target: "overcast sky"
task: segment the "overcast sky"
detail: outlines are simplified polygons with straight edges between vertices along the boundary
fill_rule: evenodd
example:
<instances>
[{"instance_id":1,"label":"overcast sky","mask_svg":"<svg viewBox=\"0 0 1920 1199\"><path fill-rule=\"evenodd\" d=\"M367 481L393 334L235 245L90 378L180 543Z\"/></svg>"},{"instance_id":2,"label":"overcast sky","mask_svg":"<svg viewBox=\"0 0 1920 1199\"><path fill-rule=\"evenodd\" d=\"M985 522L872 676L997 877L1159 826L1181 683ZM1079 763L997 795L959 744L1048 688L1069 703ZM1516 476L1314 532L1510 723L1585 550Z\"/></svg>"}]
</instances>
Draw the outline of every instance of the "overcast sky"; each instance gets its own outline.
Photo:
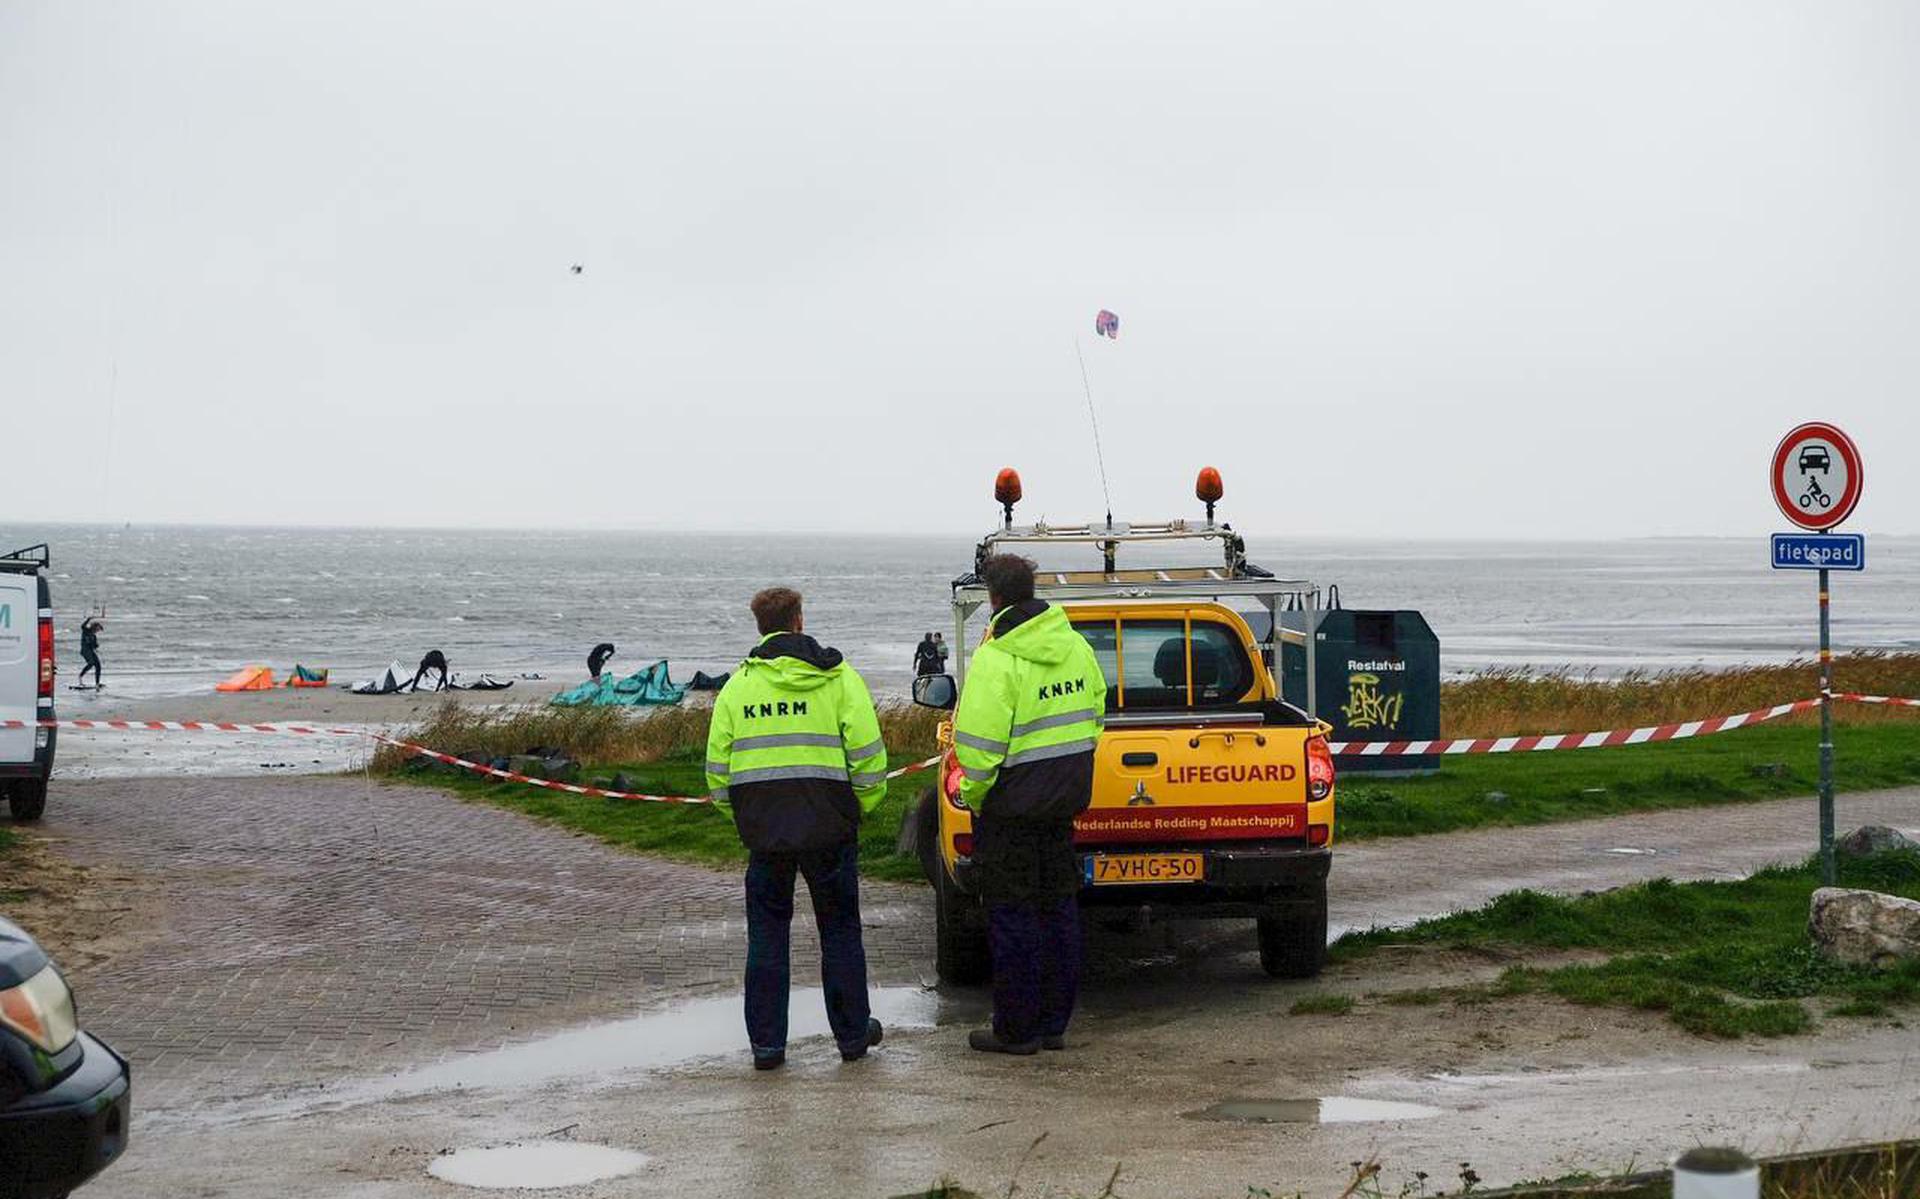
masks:
<instances>
[{"instance_id":1,"label":"overcast sky","mask_svg":"<svg viewBox=\"0 0 1920 1199\"><path fill-rule=\"evenodd\" d=\"M1908 3L1253 2L654 2L0 0L0 402L6 523L63 520L977 530L991 521L994 469L1021 468L1031 517L1085 519L1103 507L1073 341L1086 351L1118 516L1187 514L1196 468L1222 468L1229 515L1257 534L1578 536L1759 533L1782 526L1765 490L1768 452L1792 423L1828 418L1862 443L1870 477L1855 529L1920 532L1920 136L1920 8ZM1121 315L1118 343L1091 338L1099 307Z\"/></svg>"}]
</instances>

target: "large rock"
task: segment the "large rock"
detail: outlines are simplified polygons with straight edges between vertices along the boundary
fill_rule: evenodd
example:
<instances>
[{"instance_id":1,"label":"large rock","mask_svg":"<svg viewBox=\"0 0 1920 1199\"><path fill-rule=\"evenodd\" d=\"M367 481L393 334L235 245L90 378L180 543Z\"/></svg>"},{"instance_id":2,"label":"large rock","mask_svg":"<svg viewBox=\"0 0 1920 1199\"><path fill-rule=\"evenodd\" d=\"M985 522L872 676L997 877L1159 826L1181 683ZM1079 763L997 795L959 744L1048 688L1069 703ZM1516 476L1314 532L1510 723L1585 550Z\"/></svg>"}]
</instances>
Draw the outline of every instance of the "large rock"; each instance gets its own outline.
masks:
<instances>
[{"instance_id":1,"label":"large rock","mask_svg":"<svg viewBox=\"0 0 1920 1199\"><path fill-rule=\"evenodd\" d=\"M1846 964L1874 968L1889 968L1902 961L1920 959L1920 902L1872 891L1837 888L1818 888L1812 895L1809 930L1818 949L1826 956Z\"/></svg>"},{"instance_id":2,"label":"large rock","mask_svg":"<svg viewBox=\"0 0 1920 1199\"><path fill-rule=\"evenodd\" d=\"M1920 851L1920 844L1897 830L1888 826L1868 825L1849 832L1835 844L1839 853L1851 857L1869 857L1883 853L1901 851Z\"/></svg>"}]
</instances>

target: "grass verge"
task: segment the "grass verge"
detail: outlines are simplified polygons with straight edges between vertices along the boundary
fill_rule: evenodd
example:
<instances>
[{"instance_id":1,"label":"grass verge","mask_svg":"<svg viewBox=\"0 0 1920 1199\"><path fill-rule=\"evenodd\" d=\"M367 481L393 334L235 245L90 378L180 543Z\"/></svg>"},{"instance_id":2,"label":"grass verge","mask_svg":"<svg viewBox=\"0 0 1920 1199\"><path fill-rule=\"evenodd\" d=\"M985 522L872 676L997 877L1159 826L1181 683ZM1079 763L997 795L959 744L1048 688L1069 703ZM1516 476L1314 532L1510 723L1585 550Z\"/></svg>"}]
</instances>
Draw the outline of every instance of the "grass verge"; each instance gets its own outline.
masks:
<instances>
[{"instance_id":1,"label":"grass verge","mask_svg":"<svg viewBox=\"0 0 1920 1199\"><path fill-rule=\"evenodd\" d=\"M1448 758L1439 774L1424 778L1373 781L1351 772L1339 784L1338 836L1349 839L1418 835L1489 826L1518 826L1597 818L1634 812L1810 795L1817 776L1816 734L1803 726L1768 725L1705 738L1606 749ZM588 764L586 780L602 784L623 773L631 789L673 795L702 795L706 710L678 708L639 713L618 709L519 708L491 711L445 705L407 735L414 741L478 760L548 745ZM706 808L591 799L438 771L416 775L405 752L383 746L375 756L374 770L413 777L599 837L623 848L714 865L736 865L745 859L731 825ZM1909 713L1904 723L1842 723L1837 732L1836 786L1847 791L1920 783L1920 730ZM894 851L901 819L932 777L923 773L894 781L882 805L862 823L863 870L871 877L909 882L921 877L915 857ZM880 713L891 760L896 767L931 756L940 712L891 706Z\"/></svg>"},{"instance_id":2,"label":"grass verge","mask_svg":"<svg viewBox=\"0 0 1920 1199\"><path fill-rule=\"evenodd\" d=\"M1294 1016L1315 1015L1346 1015L1354 1009L1355 1001L1351 996L1336 994L1318 994L1301 998L1293 1003L1289 1010L1289 1014Z\"/></svg>"},{"instance_id":3,"label":"grass verge","mask_svg":"<svg viewBox=\"0 0 1920 1199\"><path fill-rule=\"evenodd\" d=\"M1500 755L1467 755L1446 759L1438 775L1379 781L1351 771L1340 778L1337 833L1342 839L1416 835L1487 826L1516 826L1596 818L1649 810L1692 807L1814 794L1818 776L1817 733L1811 727L1766 725L1701 738L1613 748ZM1836 725L1836 787L1853 791L1920 783L1920 718L1908 712L1905 723L1847 721Z\"/></svg>"},{"instance_id":4,"label":"grass verge","mask_svg":"<svg viewBox=\"0 0 1920 1199\"><path fill-rule=\"evenodd\" d=\"M1807 1030L1816 1019L1806 1001L1817 998L1837 1002L1827 1015L1875 1015L1920 999L1920 961L1882 972L1849 967L1826 959L1811 944L1806 927L1811 892L1820 885L1816 862L1770 869L1738 882L1674 883L1666 879L1572 899L1524 890L1499 897L1481 909L1425 922L1404 930L1377 930L1343 937L1331 951L1335 960L1353 960L1388 944L1596 951L1611 955L1601 962L1546 968L1519 965L1506 970L1492 989L1493 996L1551 993L1578 1004L1664 1012L1677 1024L1695 1034L1723 1037L1786 1035ZM1840 884L1920 899L1920 854L1908 853L1842 861Z\"/></svg>"}]
</instances>

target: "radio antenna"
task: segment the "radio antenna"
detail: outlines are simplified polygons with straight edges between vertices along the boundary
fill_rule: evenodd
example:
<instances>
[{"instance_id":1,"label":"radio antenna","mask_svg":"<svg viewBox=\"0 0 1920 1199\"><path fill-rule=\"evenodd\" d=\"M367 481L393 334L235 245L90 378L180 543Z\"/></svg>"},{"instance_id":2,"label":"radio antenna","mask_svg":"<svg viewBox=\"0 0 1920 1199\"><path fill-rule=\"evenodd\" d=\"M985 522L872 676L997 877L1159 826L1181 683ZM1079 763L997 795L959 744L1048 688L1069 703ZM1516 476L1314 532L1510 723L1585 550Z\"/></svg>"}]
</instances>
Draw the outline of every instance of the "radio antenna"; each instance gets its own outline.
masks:
<instances>
[{"instance_id":1,"label":"radio antenna","mask_svg":"<svg viewBox=\"0 0 1920 1199\"><path fill-rule=\"evenodd\" d=\"M1074 347L1082 379L1096 454L1096 458L1106 506L1107 525L1110 529L1113 524L1111 498L1094 401L1091 392L1090 382L1081 347L1079 335L1075 334Z\"/></svg>"}]
</instances>

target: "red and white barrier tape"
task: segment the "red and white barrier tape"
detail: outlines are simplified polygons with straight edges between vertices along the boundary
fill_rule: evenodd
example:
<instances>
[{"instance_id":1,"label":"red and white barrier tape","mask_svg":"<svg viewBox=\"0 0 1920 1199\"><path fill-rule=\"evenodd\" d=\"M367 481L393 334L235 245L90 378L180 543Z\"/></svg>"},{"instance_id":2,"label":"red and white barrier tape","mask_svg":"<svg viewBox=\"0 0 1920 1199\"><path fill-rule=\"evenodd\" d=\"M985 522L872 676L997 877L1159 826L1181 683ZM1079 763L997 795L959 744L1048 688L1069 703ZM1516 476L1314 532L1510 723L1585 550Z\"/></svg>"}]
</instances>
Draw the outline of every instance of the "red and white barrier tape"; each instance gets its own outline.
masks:
<instances>
[{"instance_id":1,"label":"red and white barrier tape","mask_svg":"<svg viewBox=\"0 0 1920 1199\"><path fill-rule=\"evenodd\" d=\"M1608 747L1675 740L1722 732L1813 709L1819 705L1819 699L1807 699L1733 715L1653 726L1599 732L1415 741L1365 741L1329 742L1334 755L1361 756L1404 756L1523 752Z\"/></svg>"},{"instance_id":2,"label":"red and white barrier tape","mask_svg":"<svg viewBox=\"0 0 1920 1199\"><path fill-rule=\"evenodd\" d=\"M1887 705L1920 708L1920 699L1899 697L1865 695L1856 693L1832 693L1832 698L1837 701L1876 705Z\"/></svg>"},{"instance_id":3,"label":"red and white barrier tape","mask_svg":"<svg viewBox=\"0 0 1920 1199\"><path fill-rule=\"evenodd\" d=\"M1814 698L1708 719L1602 732L1457 739L1329 742L1332 753L1343 756L1411 756L1522 752L1595 748L1669 741L1728 731L1816 708L1821 700ZM81 720L0 720L0 729L40 728L80 730L216 732L366 737L448 765L506 781L590 797L681 804L709 804L707 796L673 796L627 792L543 779L471 761L373 731L295 724L183 721ZM1833 700L1840 702L1920 708L1920 699L1832 692ZM931 768L943 759L937 756L888 772L888 781Z\"/></svg>"},{"instance_id":4,"label":"red and white barrier tape","mask_svg":"<svg viewBox=\"0 0 1920 1199\"><path fill-rule=\"evenodd\" d=\"M78 730L255 733L313 736L365 737L446 764L505 781L598 798L681 804L710 804L708 796L681 796L634 793L543 779L471 761L371 730L279 723L257 723L184 721L80 720L0 720L0 729L40 728ZM888 772L888 781L936 766L941 758L936 757Z\"/></svg>"},{"instance_id":5,"label":"red and white barrier tape","mask_svg":"<svg viewBox=\"0 0 1920 1199\"><path fill-rule=\"evenodd\" d=\"M1333 754L1345 756L1403 756L1517 752L1593 748L1676 740L1722 732L1771 720L1820 706L1817 697L1744 713L1701 720L1603 732L1421 741L1365 741L1329 742ZM1837 702L1920 708L1920 699L1831 692L1831 698Z\"/></svg>"},{"instance_id":6,"label":"red and white barrier tape","mask_svg":"<svg viewBox=\"0 0 1920 1199\"><path fill-rule=\"evenodd\" d=\"M708 796L681 796L634 793L568 783L534 777L466 760L422 746L376 733L366 733L369 737L433 760L501 780L590 797L634 801L657 802L685 805L703 805L712 802ZM937 765L941 759L936 757L887 772L888 781Z\"/></svg>"},{"instance_id":7,"label":"red and white barrier tape","mask_svg":"<svg viewBox=\"0 0 1920 1199\"><path fill-rule=\"evenodd\" d=\"M365 730L278 723L254 723L195 721L98 720L77 719L71 720L0 721L0 729L40 728L78 730L221 732L346 736L370 735Z\"/></svg>"}]
</instances>

